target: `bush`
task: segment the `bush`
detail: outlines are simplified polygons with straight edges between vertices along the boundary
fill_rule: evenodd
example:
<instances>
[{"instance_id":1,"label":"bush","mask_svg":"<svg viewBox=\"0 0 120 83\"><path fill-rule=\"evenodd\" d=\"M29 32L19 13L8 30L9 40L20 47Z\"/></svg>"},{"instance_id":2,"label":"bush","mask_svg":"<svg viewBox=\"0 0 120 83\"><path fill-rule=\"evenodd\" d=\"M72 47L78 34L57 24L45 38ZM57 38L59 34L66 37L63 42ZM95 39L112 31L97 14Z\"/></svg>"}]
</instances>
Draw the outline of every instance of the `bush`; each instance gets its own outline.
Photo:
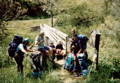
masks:
<instances>
[{"instance_id":1,"label":"bush","mask_svg":"<svg viewBox=\"0 0 120 83\"><path fill-rule=\"evenodd\" d=\"M58 17L56 23L58 26L62 26L60 25L65 26L65 25L68 26L66 25L79 26L83 26L88 27L94 23L95 22L96 24L96 22L100 23L98 22L103 22L103 18L102 15L97 14L92 11L93 10L89 8L87 4L84 4L76 6L72 8L71 7L69 11L67 11L67 14L63 14L59 16Z\"/></svg>"},{"instance_id":2,"label":"bush","mask_svg":"<svg viewBox=\"0 0 120 83\"><path fill-rule=\"evenodd\" d=\"M119 79L120 75L120 71L118 71L116 70L120 68L114 68L114 66L106 63L103 61L101 62L100 62L99 66L99 70L97 71L92 68L92 66L89 67L90 71L90 72L87 77L86 82L87 83L110 83L114 80L111 80L112 78L117 79ZM119 82L119 80L115 80L118 82Z\"/></svg>"}]
</instances>

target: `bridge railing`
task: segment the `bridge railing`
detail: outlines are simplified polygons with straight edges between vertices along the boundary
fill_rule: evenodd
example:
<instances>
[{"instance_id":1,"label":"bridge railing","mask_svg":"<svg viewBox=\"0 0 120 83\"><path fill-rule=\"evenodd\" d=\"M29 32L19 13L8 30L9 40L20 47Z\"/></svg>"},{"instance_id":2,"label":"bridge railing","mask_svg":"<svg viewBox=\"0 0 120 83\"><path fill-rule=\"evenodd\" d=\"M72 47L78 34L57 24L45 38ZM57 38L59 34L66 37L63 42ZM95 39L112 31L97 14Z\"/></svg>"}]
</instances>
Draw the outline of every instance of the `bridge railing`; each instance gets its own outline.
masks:
<instances>
[{"instance_id":1,"label":"bridge railing","mask_svg":"<svg viewBox=\"0 0 120 83\"><path fill-rule=\"evenodd\" d=\"M49 42L52 41L53 41L56 46L58 42L61 41L63 45L63 47L67 52L67 39L68 35L62 32L61 31L51 27L45 24L43 25L45 26L40 25L42 31L43 30L45 33L45 45L48 46Z\"/></svg>"}]
</instances>

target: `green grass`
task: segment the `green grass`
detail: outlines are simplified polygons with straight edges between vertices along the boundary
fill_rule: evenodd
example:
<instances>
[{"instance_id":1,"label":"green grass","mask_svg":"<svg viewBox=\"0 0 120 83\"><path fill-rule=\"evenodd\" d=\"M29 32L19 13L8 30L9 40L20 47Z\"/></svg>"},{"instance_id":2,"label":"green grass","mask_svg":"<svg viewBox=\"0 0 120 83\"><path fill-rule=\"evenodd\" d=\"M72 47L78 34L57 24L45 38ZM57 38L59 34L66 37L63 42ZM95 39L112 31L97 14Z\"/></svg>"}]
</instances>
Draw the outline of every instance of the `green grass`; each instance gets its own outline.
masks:
<instances>
[{"instance_id":1,"label":"green grass","mask_svg":"<svg viewBox=\"0 0 120 83\"><path fill-rule=\"evenodd\" d=\"M69 37L71 36L70 32L72 28L75 28L79 34L83 34L88 36L89 37L90 37L90 33L93 29L97 29L101 31L100 43L99 52L99 70L97 71L94 69L93 64L89 64L89 72L87 76L85 77L75 78L72 76L73 74L66 72L68 71L62 70L61 69L61 65L60 67L55 69L51 69L44 73L42 77L37 79L29 78L31 77L26 77L26 75L32 72L29 65L29 57L25 58L24 61L24 71L23 80L16 71L16 64L14 60L7 57L7 48L9 43L15 34L16 35L20 35L26 38L26 37L31 39L31 43L30 44L34 43L35 38L38 34L39 33L38 31L34 32L30 32L30 27L35 25L39 25L42 24L42 25L46 24L50 26L51 26L51 20L50 18L46 19L28 20L21 20L23 21L18 20L14 21L10 21L8 25L7 24L8 31L7 31L10 35L1 41L0 42L0 77L1 83L24 83L22 82L29 83L61 83L65 82L72 83L120 83L120 55L119 57L120 51L120 25L119 20L115 18L117 16L114 16L110 13L109 15L105 15L103 11L105 11L104 8L105 7L103 3L104 0L98 1L99 0L95 1L89 0L91 1L85 0L75 0L72 4L71 0L61 0L57 1L60 2L59 7L60 8L62 8L58 11L56 12L60 13L60 15L54 16L54 28L58 29L69 35ZM68 12L70 7L71 8L82 4L85 3L86 3L88 8L86 9L92 9L90 15L90 16L94 15L95 17L97 14L97 18L102 16L103 17L101 23L98 18L96 21L92 21L92 25L88 26L90 27L82 26L73 26L69 21L69 20L72 16L72 13L74 12ZM94 53L94 48L89 45L89 40L88 43L88 50L87 48L89 60L91 63ZM61 14L60 10L64 10L66 12ZM69 2L65 4L62 3L66 3L63 1ZM90 12L84 10L83 12ZM51 66L49 63L49 68L51 68ZM56 22L60 23L60 25L56 23Z\"/></svg>"},{"instance_id":2,"label":"green grass","mask_svg":"<svg viewBox=\"0 0 120 83\"><path fill-rule=\"evenodd\" d=\"M46 23L46 24L50 25L50 19L44 19L42 20L36 20L18 21L13 21L9 22L9 24L8 33L12 33L1 43L1 53L0 53L2 56L0 57L1 61L1 66L0 70L1 75L0 78L2 83L20 83L24 82L31 83L35 82L42 83L57 83L55 82L61 83L64 81L71 79L74 79L71 74L63 75L58 71L61 71L61 69L55 69L50 70L43 75L41 79L40 78L36 79L26 77L26 75L31 73L32 71L30 68L29 61L29 57L25 58L24 61L24 73L23 78L19 76L19 75L16 71L16 65L14 59L10 60L12 59L8 58L7 53L6 54L8 44L11 40L14 34L15 35L22 35L24 38L27 37L31 39L31 43L34 43L34 39L37 35L40 32L30 32L29 30L30 26L42 24ZM119 78L117 77L116 79L115 74L120 72L120 67L119 62L120 64L119 55L120 51L118 50L119 46L120 45L119 40L111 39L112 35L114 37L116 37L116 35L120 35L118 33L114 35L107 34L109 33L109 29L107 28L102 29L102 27L98 27L99 31L100 30L102 34L101 35L100 47L99 56L99 71L95 71L93 65L90 65L89 68L89 73L84 79L84 80L79 78L79 80L77 79L73 80L72 82L80 83L79 82L80 79L84 83L84 82L91 83L95 83L99 81L99 83L107 82L108 83L115 83L119 82ZM89 32L96 28L97 28L97 26L95 25L88 28L82 28L82 27L78 29L78 33L86 34L89 38L90 35ZM89 47L89 40L88 43L88 50L89 58L92 62L93 52L94 54L94 47L93 49L90 45ZM64 32L70 32L70 28L72 29L72 27L66 27L67 28L63 30L63 28L61 27L56 26L56 28L57 28ZM116 31L116 27L115 26L112 30ZM106 34L105 32L106 30ZM65 70L64 72L66 72Z\"/></svg>"}]
</instances>

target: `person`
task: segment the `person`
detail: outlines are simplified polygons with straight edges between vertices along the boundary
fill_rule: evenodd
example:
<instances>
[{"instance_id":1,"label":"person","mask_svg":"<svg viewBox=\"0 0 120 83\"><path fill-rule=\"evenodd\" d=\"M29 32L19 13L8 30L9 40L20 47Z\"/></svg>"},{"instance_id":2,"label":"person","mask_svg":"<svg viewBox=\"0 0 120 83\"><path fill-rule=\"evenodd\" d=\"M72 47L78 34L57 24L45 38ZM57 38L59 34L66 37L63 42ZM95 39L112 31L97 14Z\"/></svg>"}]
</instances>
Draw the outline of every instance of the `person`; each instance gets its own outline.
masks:
<instances>
[{"instance_id":1,"label":"person","mask_svg":"<svg viewBox=\"0 0 120 83\"><path fill-rule=\"evenodd\" d=\"M44 37L44 32L42 30L35 39L35 45L39 46L38 47L38 51L42 52L40 53L44 53L49 57L51 55L50 50L47 46L44 46L44 40L45 42Z\"/></svg>"},{"instance_id":2,"label":"person","mask_svg":"<svg viewBox=\"0 0 120 83\"><path fill-rule=\"evenodd\" d=\"M76 30L74 29L71 30L72 35L72 39L76 34Z\"/></svg>"},{"instance_id":3,"label":"person","mask_svg":"<svg viewBox=\"0 0 120 83\"><path fill-rule=\"evenodd\" d=\"M53 62L55 58L55 57L57 54L56 53L56 49L53 41L51 41L49 45L49 47L52 53L52 57L51 55Z\"/></svg>"},{"instance_id":4,"label":"person","mask_svg":"<svg viewBox=\"0 0 120 83\"><path fill-rule=\"evenodd\" d=\"M74 29L72 29L71 32L71 38L68 39L71 43L73 40L74 35L76 34L76 30Z\"/></svg>"},{"instance_id":5,"label":"person","mask_svg":"<svg viewBox=\"0 0 120 83\"><path fill-rule=\"evenodd\" d=\"M16 50L15 57L14 58L17 64L17 71L21 73L22 75L23 71L23 64L22 63L24 58L24 54L26 54L26 56L28 56L28 52L33 52L33 50L27 49L27 45L29 45L30 39L29 38L25 38L21 44L19 44Z\"/></svg>"},{"instance_id":6,"label":"person","mask_svg":"<svg viewBox=\"0 0 120 83\"><path fill-rule=\"evenodd\" d=\"M63 57L65 55L65 51L64 51L62 42L60 40L56 46L56 51L57 55L59 55Z\"/></svg>"},{"instance_id":7,"label":"person","mask_svg":"<svg viewBox=\"0 0 120 83\"><path fill-rule=\"evenodd\" d=\"M84 41L85 42L81 41L82 52L87 56L85 57L86 63L88 61L88 53L87 53L87 43ZM71 39L68 40L71 42L73 41L73 38L75 36L76 33L76 30L74 29L71 30L71 34L72 34L72 36ZM88 39L85 40L87 41ZM78 38L79 39L79 37ZM83 45L83 44L85 44ZM85 46L84 46L85 45Z\"/></svg>"},{"instance_id":8,"label":"person","mask_svg":"<svg viewBox=\"0 0 120 83\"><path fill-rule=\"evenodd\" d=\"M79 39L78 41L78 36L77 35L78 34L74 35L73 40L71 44L71 51L74 55L74 64L73 71L76 72L77 70L77 55L81 53L82 51L81 43Z\"/></svg>"}]
</instances>

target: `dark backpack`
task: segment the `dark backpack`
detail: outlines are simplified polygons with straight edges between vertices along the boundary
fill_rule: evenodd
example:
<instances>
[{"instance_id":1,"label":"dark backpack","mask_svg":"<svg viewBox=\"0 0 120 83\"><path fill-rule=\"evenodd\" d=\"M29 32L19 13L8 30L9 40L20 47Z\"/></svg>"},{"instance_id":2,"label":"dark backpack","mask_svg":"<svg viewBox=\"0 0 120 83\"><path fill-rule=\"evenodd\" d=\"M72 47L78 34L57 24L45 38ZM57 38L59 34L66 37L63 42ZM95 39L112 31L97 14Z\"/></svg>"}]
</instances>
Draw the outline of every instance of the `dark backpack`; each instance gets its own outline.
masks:
<instances>
[{"instance_id":1,"label":"dark backpack","mask_svg":"<svg viewBox=\"0 0 120 83\"><path fill-rule=\"evenodd\" d=\"M41 53L33 53L30 55L31 61L31 67L33 70L35 65L36 69L40 70L41 68L42 70L43 62L43 57Z\"/></svg>"},{"instance_id":2,"label":"dark backpack","mask_svg":"<svg viewBox=\"0 0 120 83\"><path fill-rule=\"evenodd\" d=\"M14 37L10 43L9 44L8 50L8 54L10 57L14 57L15 55L16 50L19 44L22 43L23 39L23 37L18 35L14 36Z\"/></svg>"},{"instance_id":3,"label":"dark backpack","mask_svg":"<svg viewBox=\"0 0 120 83\"><path fill-rule=\"evenodd\" d=\"M79 34L78 37L78 41L79 39L82 45L82 48L85 49L87 48L87 41L89 40L88 37L82 34Z\"/></svg>"}]
</instances>

